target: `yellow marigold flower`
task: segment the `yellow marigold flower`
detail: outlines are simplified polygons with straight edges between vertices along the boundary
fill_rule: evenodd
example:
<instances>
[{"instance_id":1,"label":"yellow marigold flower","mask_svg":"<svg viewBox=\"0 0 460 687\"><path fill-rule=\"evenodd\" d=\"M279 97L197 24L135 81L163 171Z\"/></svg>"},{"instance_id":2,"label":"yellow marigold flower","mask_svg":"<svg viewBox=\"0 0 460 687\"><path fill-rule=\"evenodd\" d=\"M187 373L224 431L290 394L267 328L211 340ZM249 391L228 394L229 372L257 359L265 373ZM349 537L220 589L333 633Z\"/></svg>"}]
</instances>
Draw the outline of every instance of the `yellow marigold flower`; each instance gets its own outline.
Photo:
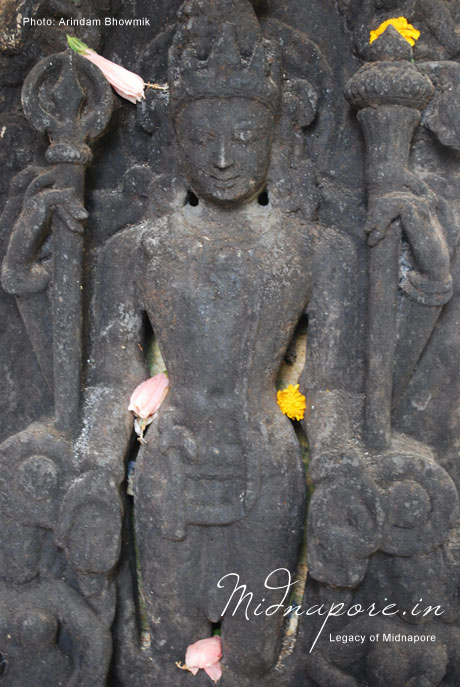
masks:
<instances>
[{"instance_id":1,"label":"yellow marigold flower","mask_svg":"<svg viewBox=\"0 0 460 687\"><path fill-rule=\"evenodd\" d=\"M396 18L391 18L381 23L377 29L370 32L370 38L369 42L371 43L381 35L385 31L388 26L392 26L413 46L420 35L420 32L407 22L406 17L398 17Z\"/></svg>"},{"instance_id":2,"label":"yellow marigold flower","mask_svg":"<svg viewBox=\"0 0 460 687\"><path fill-rule=\"evenodd\" d=\"M294 386L291 383L288 387L277 392L277 402L282 412L291 419L299 420L303 419L306 406L306 400L304 395L299 390L299 383Z\"/></svg>"}]
</instances>

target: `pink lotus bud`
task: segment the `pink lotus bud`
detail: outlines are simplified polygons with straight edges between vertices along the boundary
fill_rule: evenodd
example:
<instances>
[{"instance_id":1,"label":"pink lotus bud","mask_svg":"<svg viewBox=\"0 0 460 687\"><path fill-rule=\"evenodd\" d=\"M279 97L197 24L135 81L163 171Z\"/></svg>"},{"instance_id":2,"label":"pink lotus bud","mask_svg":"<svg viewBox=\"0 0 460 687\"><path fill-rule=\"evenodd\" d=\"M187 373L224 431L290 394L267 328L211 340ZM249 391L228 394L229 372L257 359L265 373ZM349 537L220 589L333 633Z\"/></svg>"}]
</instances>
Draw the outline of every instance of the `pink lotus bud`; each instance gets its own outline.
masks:
<instances>
[{"instance_id":1,"label":"pink lotus bud","mask_svg":"<svg viewBox=\"0 0 460 687\"><path fill-rule=\"evenodd\" d=\"M166 374L160 373L151 378L147 379L136 387L131 396L128 410L132 411L137 416L145 420L154 414L158 410L167 394L169 389L169 381Z\"/></svg>"},{"instance_id":2,"label":"pink lotus bud","mask_svg":"<svg viewBox=\"0 0 460 687\"><path fill-rule=\"evenodd\" d=\"M144 90L146 86L145 82L140 76L105 58L99 55L88 47L85 43L74 37L67 36L67 40L69 45L73 50L87 59L97 66L103 73L106 78L117 93L134 104L145 97Z\"/></svg>"},{"instance_id":3,"label":"pink lotus bud","mask_svg":"<svg viewBox=\"0 0 460 687\"><path fill-rule=\"evenodd\" d=\"M217 636L212 637L200 640L188 646L186 653L184 667L179 663L175 664L182 669L189 670L194 675L198 674L199 669L204 669L213 682L217 682L222 676L222 669L220 663L220 659L222 656L221 637Z\"/></svg>"}]
</instances>

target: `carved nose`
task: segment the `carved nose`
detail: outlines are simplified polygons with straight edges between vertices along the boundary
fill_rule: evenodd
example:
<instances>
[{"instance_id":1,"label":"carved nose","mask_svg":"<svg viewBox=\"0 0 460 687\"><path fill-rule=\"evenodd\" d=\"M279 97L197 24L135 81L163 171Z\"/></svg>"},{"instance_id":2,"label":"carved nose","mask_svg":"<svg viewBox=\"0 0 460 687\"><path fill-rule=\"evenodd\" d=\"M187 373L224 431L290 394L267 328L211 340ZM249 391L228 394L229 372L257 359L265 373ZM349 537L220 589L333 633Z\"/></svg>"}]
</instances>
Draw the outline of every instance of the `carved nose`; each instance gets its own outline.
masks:
<instances>
[{"instance_id":1,"label":"carved nose","mask_svg":"<svg viewBox=\"0 0 460 687\"><path fill-rule=\"evenodd\" d=\"M230 152L227 144L225 140L221 140L219 143L219 148L217 152L216 162L215 163L216 167L223 170L231 166L233 163L231 159Z\"/></svg>"}]
</instances>

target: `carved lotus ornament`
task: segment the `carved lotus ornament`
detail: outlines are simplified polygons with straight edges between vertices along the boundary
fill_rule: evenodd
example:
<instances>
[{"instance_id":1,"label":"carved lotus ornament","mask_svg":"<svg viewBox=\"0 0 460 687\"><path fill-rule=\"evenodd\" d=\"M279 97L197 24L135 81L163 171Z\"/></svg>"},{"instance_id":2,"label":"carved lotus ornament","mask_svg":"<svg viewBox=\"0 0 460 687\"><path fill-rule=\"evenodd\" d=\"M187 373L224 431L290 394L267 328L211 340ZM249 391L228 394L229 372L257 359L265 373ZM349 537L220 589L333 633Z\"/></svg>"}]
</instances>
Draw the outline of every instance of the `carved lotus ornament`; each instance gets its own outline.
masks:
<instances>
[{"instance_id":1,"label":"carved lotus ornament","mask_svg":"<svg viewBox=\"0 0 460 687\"><path fill-rule=\"evenodd\" d=\"M431 82L410 60L412 53L410 45L393 27L389 27L386 31L373 42L369 50L369 58L373 61L363 66L350 80L345 87L346 98L358 109L370 106L387 105L400 105L413 108L420 109L426 105L433 95L434 89Z\"/></svg>"}]
</instances>

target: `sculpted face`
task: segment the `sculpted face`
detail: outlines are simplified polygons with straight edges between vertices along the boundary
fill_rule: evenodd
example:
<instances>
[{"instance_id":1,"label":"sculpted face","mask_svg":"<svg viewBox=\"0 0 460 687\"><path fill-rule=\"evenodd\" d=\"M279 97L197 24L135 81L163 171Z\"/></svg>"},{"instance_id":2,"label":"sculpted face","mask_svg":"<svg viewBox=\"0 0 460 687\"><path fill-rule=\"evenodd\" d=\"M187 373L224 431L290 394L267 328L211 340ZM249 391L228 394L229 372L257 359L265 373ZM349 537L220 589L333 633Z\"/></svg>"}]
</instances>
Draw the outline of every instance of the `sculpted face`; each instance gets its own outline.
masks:
<instances>
[{"instance_id":1,"label":"sculpted face","mask_svg":"<svg viewBox=\"0 0 460 687\"><path fill-rule=\"evenodd\" d=\"M177 115L176 129L183 160L190 185L197 196L204 198L216 204L227 206L235 205L252 197L263 190L268 169L274 122L274 115L268 107L259 101L241 97L209 98L188 102Z\"/></svg>"}]
</instances>

